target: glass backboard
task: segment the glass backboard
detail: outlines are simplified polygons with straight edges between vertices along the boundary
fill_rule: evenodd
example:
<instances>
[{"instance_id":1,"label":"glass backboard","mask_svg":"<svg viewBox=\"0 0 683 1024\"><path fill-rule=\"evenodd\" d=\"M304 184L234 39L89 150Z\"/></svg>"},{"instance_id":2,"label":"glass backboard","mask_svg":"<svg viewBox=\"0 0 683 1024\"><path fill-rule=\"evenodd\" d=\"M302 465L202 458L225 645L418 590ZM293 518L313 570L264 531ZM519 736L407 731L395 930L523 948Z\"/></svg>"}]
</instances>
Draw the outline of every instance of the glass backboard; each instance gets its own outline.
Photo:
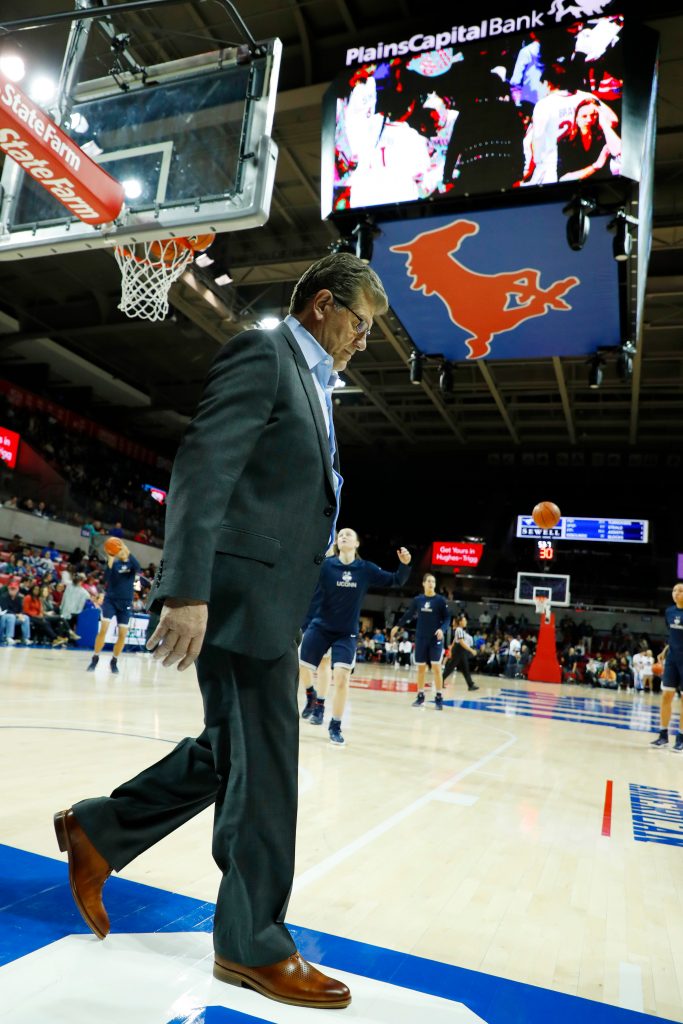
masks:
<instances>
[{"instance_id":1,"label":"glass backboard","mask_svg":"<svg viewBox=\"0 0 683 1024\"><path fill-rule=\"evenodd\" d=\"M144 74L123 73L76 84L61 123L62 130L124 187L126 198L122 213L113 225L97 226L82 223L6 155L2 166L0 222L0 259L12 259L112 246L148 240L247 228L262 225L268 219L278 151L271 135L281 51L281 41L272 39L260 44L255 54L239 46L144 68Z\"/></svg>"},{"instance_id":2,"label":"glass backboard","mask_svg":"<svg viewBox=\"0 0 683 1024\"><path fill-rule=\"evenodd\" d=\"M571 597L570 592L570 575L554 575L543 573L534 573L518 572L514 598L515 603L535 604L535 597L543 593L549 593L552 606L569 606Z\"/></svg>"}]
</instances>

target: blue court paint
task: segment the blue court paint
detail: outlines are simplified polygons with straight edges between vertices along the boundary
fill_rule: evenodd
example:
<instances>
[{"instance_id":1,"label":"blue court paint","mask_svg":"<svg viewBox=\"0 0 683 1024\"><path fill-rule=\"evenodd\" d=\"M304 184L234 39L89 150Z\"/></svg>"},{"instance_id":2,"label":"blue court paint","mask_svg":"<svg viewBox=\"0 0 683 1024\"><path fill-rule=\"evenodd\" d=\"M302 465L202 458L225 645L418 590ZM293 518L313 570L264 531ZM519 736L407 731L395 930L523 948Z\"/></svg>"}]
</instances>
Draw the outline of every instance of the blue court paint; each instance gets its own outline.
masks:
<instances>
[{"instance_id":1,"label":"blue court paint","mask_svg":"<svg viewBox=\"0 0 683 1024\"><path fill-rule=\"evenodd\" d=\"M465 1004L489 1024L574 1024L578 1019L584 1024L666 1024L665 1019L584 999L300 927L288 925L304 957L325 966ZM6 964L69 935L88 932L72 901L65 862L0 845L0 964ZM106 903L113 931L126 933L211 931L215 905L113 876L106 885ZM254 1024L263 1020L215 1006L202 1008L171 1024Z\"/></svg>"},{"instance_id":2,"label":"blue court paint","mask_svg":"<svg viewBox=\"0 0 683 1024\"><path fill-rule=\"evenodd\" d=\"M660 789L653 787L630 784L630 796L634 839L638 841L683 847L683 799L677 791Z\"/></svg>"},{"instance_id":3,"label":"blue court paint","mask_svg":"<svg viewBox=\"0 0 683 1024\"><path fill-rule=\"evenodd\" d=\"M491 696L444 700L444 706L502 714L511 717L529 717L591 725L606 726L612 728L640 732L659 732L659 705L637 704L632 700L620 700L616 698L571 696L550 693L543 691L503 689Z\"/></svg>"},{"instance_id":4,"label":"blue court paint","mask_svg":"<svg viewBox=\"0 0 683 1024\"><path fill-rule=\"evenodd\" d=\"M219 1006L209 1006L192 1011L188 1016L176 1017L167 1024L270 1024L267 1018L257 1017L235 1010Z\"/></svg>"}]
</instances>

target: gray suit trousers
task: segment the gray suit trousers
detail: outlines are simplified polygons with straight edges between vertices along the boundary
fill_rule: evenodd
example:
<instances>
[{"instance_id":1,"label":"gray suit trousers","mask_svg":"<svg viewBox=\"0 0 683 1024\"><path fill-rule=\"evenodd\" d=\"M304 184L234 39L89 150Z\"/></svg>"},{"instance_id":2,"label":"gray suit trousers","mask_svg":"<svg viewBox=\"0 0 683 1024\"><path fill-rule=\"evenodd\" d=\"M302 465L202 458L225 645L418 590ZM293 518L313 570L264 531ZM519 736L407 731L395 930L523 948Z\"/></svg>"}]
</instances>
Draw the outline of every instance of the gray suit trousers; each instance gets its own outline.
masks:
<instances>
[{"instance_id":1,"label":"gray suit trousers","mask_svg":"<svg viewBox=\"0 0 683 1024\"><path fill-rule=\"evenodd\" d=\"M116 871L214 802L213 856L222 874L214 923L214 946L217 953L230 960L250 966L270 965L291 955L296 947L284 923L294 872L298 776L299 717L297 703L298 662L295 643L278 659L262 660L204 644L196 666L204 704L205 730L195 739L185 738L164 758L105 797L84 800L74 806L74 814L95 847Z\"/></svg>"}]
</instances>

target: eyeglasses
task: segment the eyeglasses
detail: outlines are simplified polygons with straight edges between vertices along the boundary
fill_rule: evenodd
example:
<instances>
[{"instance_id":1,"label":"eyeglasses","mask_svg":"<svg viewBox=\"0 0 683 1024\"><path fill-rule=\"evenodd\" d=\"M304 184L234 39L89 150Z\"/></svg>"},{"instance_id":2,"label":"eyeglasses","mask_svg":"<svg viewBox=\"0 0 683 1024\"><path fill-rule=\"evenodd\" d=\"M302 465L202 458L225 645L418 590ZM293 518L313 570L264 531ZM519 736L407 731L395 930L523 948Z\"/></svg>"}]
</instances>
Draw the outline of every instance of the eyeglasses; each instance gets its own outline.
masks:
<instances>
[{"instance_id":1,"label":"eyeglasses","mask_svg":"<svg viewBox=\"0 0 683 1024\"><path fill-rule=\"evenodd\" d=\"M359 316L353 309L333 295L332 294L333 301L337 306L341 306L351 313L358 323L353 325L354 332L360 337L364 335L368 336L372 325L368 323L365 319Z\"/></svg>"}]
</instances>

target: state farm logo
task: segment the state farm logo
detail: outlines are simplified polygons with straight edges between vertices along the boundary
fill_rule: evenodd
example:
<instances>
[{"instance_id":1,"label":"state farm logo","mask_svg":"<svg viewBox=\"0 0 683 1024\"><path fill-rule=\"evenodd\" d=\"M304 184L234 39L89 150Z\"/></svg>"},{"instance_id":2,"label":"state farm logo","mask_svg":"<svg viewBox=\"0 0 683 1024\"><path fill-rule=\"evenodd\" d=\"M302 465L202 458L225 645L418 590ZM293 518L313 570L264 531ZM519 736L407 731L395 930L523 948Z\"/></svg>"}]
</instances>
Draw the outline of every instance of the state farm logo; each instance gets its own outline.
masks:
<instances>
[{"instance_id":1,"label":"state farm logo","mask_svg":"<svg viewBox=\"0 0 683 1024\"><path fill-rule=\"evenodd\" d=\"M97 224L111 222L119 215L123 206L124 195L122 186L82 152L56 124L19 89L0 73L0 150L13 160L75 216L87 223ZM66 175L65 171L74 173L74 178Z\"/></svg>"}]
</instances>

